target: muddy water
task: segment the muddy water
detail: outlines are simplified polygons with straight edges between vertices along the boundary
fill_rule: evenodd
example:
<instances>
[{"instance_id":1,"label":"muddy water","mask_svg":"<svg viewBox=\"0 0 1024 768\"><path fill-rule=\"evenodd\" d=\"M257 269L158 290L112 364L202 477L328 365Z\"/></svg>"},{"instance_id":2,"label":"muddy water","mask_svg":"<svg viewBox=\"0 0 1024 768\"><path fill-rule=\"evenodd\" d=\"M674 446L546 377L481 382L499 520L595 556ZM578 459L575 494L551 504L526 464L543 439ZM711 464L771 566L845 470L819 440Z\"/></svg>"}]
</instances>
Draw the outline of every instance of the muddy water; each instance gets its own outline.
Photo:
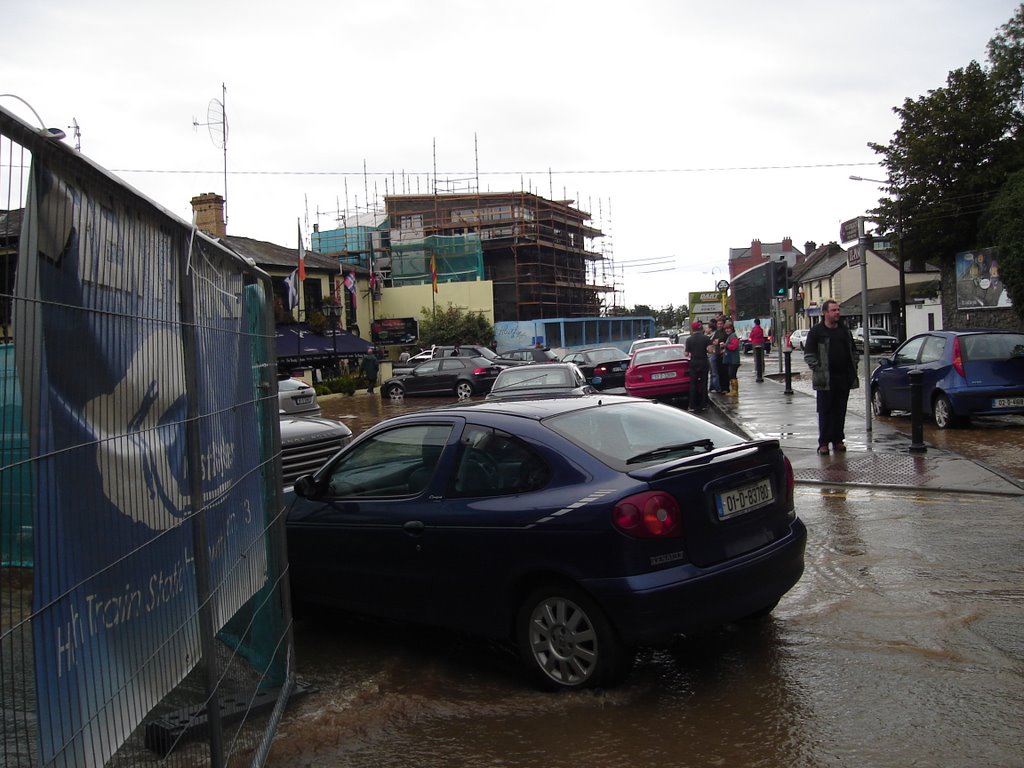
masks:
<instances>
[{"instance_id":1,"label":"muddy water","mask_svg":"<svg viewBox=\"0 0 1024 768\"><path fill-rule=\"evenodd\" d=\"M596 766L791 766L1022 765L1024 708L1024 562L1024 501L961 496L916 495L858 489L847 491L800 486L796 504L810 531L805 577L767 620L680 641L670 648L642 651L627 683L612 691L554 695L538 693L526 686L510 650L471 637L430 630L321 617L299 619L295 631L299 676L320 690L290 705L269 758L269 766ZM366 398L342 398L342 407L325 401L325 414L341 418L357 433L382 416L439 402L422 400L396 405Z\"/></svg>"}]
</instances>

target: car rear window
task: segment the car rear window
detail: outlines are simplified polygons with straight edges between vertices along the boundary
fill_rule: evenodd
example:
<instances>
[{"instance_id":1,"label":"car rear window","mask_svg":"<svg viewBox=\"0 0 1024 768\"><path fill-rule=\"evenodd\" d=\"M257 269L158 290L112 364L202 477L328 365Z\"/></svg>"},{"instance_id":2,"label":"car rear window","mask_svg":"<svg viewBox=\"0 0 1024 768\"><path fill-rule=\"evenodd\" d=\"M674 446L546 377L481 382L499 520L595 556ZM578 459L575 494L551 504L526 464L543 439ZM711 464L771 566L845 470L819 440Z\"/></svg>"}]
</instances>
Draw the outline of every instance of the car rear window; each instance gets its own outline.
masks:
<instances>
[{"instance_id":1,"label":"car rear window","mask_svg":"<svg viewBox=\"0 0 1024 768\"><path fill-rule=\"evenodd\" d=\"M740 437L670 406L646 401L631 403L607 404L561 414L544 420L546 426L613 468L623 471L678 456L652 457L648 462L628 463L632 458L649 451L709 439L713 449L742 442ZM708 448L695 449L703 452Z\"/></svg>"},{"instance_id":2,"label":"car rear window","mask_svg":"<svg viewBox=\"0 0 1024 768\"><path fill-rule=\"evenodd\" d=\"M1014 356L1024 355L1024 334L975 334L961 337L961 344L962 352L967 360L975 361L988 360L996 361L1009 359Z\"/></svg>"}]
</instances>

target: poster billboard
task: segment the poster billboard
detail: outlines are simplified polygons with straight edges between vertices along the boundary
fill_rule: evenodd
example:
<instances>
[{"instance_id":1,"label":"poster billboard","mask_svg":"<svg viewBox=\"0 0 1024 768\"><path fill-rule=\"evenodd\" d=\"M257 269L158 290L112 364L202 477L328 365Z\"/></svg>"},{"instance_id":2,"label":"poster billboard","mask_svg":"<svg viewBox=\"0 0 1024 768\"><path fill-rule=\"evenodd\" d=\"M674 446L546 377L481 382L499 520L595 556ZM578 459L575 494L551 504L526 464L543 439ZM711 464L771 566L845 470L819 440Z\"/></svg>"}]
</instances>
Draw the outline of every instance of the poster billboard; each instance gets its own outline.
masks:
<instances>
[{"instance_id":1,"label":"poster billboard","mask_svg":"<svg viewBox=\"0 0 1024 768\"><path fill-rule=\"evenodd\" d=\"M957 308L961 310L1006 308L1011 306L1010 298L1000 276L998 259L999 253L997 248L987 248L957 253L956 258L956 267Z\"/></svg>"}]
</instances>

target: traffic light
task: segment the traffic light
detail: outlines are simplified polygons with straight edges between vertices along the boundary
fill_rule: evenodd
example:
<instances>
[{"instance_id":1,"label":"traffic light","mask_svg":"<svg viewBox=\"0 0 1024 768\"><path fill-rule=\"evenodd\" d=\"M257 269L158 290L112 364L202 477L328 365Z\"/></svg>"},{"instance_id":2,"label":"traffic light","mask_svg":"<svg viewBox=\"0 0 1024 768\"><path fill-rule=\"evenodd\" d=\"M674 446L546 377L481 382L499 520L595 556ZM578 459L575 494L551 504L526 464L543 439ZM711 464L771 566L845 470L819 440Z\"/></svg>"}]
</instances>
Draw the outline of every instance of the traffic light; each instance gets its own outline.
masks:
<instances>
[{"instance_id":1,"label":"traffic light","mask_svg":"<svg viewBox=\"0 0 1024 768\"><path fill-rule=\"evenodd\" d=\"M770 283L772 296L777 297L785 297L788 293L789 284L788 265L785 260L771 262Z\"/></svg>"}]
</instances>

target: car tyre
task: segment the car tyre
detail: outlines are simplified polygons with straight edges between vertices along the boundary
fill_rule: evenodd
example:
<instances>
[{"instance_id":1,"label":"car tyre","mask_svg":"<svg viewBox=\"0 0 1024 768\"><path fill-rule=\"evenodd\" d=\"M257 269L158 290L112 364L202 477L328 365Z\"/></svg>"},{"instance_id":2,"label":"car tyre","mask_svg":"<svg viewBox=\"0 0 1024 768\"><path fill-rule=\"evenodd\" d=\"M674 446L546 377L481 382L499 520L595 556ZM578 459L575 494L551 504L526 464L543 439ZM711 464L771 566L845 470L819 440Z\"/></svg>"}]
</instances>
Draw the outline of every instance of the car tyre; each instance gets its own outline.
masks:
<instances>
[{"instance_id":1,"label":"car tyre","mask_svg":"<svg viewBox=\"0 0 1024 768\"><path fill-rule=\"evenodd\" d=\"M535 590L523 603L517 617L517 641L523 663L536 685L543 690L554 691L613 686L624 679L632 666L633 652L624 646L603 612L593 600L579 589L567 584L553 584Z\"/></svg>"},{"instance_id":2,"label":"car tyre","mask_svg":"<svg viewBox=\"0 0 1024 768\"><path fill-rule=\"evenodd\" d=\"M465 400L470 398L474 393L473 385L467 381L459 381L455 388L455 393L459 400Z\"/></svg>"},{"instance_id":3,"label":"car tyre","mask_svg":"<svg viewBox=\"0 0 1024 768\"><path fill-rule=\"evenodd\" d=\"M393 401L403 401L405 394L404 388L398 384L393 384L387 386L384 390L384 395L389 399Z\"/></svg>"},{"instance_id":4,"label":"car tyre","mask_svg":"<svg viewBox=\"0 0 1024 768\"><path fill-rule=\"evenodd\" d=\"M874 416L881 416L885 417L890 416L891 411L884 402L883 397L878 386L872 387L871 402L872 411Z\"/></svg>"},{"instance_id":5,"label":"car tyre","mask_svg":"<svg viewBox=\"0 0 1024 768\"><path fill-rule=\"evenodd\" d=\"M956 426L960 421L955 414L950 401L946 395L938 394L933 403L932 413L934 423L938 429L946 429Z\"/></svg>"}]
</instances>

